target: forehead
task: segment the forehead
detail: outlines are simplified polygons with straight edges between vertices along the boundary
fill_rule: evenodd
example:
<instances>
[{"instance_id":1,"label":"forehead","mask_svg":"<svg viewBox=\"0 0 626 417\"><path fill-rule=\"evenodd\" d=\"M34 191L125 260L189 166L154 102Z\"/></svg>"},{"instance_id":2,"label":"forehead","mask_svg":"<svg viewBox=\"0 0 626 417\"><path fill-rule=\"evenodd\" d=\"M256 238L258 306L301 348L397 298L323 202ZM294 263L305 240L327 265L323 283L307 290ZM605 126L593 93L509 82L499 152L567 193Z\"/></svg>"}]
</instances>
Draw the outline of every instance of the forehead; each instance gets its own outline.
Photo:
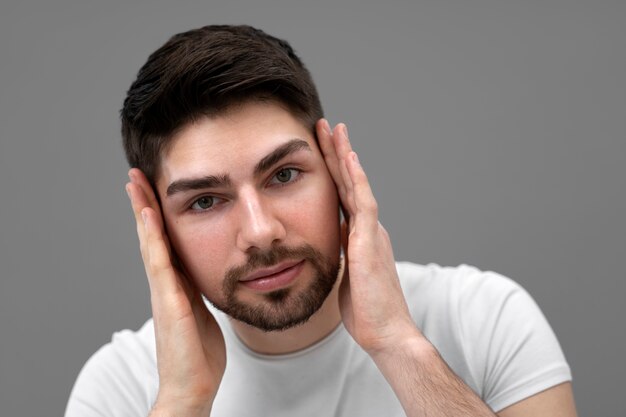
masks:
<instances>
[{"instance_id":1,"label":"forehead","mask_svg":"<svg viewBox=\"0 0 626 417\"><path fill-rule=\"evenodd\" d=\"M161 156L159 173L157 177L158 188L175 180L224 173L236 176L236 172L248 175L258 161L278 146L294 139L306 140L315 154L320 153L311 131L282 106L274 102L249 102L231 108L226 112L215 117L203 117L186 126L174 135L170 143Z\"/></svg>"}]
</instances>

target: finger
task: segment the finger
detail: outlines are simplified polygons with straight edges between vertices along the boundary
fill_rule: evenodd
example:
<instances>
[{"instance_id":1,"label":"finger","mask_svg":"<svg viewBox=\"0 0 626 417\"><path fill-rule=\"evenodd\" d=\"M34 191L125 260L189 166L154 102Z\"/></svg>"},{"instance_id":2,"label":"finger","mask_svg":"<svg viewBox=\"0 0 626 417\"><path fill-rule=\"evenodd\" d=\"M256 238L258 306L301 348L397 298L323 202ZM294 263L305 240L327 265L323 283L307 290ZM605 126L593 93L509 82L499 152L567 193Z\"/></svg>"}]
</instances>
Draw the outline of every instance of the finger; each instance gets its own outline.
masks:
<instances>
[{"instance_id":1,"label":"finger","mask_svg":"<svg viewBox=\"0 0 626 417\"><path fill-rule=\"evenodd\" d=\"M126 188L131 204L136 223L136 230L140 245L140 251L145 264L147 253L146 249L145 228L145 223L141 213L143 209L147 207L146 199L140 187L132 183L126 184Z\"/></svg>"},{"instance_id":2,"label":"finger","mask_svg":"<svg viewBox=\"0 0 626 417\"><path fill-rule=\"evenodd\" d=\"M356 206L354 200L353 184L348 171L345 159L340 160L340 170L342 178L346 187L345 197L343 199L343 205L347 212L348 216L348 220L353 217L356 213Z\"/></svg>"},{"instance_id":3,"label":"finger","mask_svg":"<svg viewBox=\"0 0 626 417\"><path fill-rule=\"evenodd\" d=\"M343 160L347 153L351 151L351 146L347 137L347 128L343 122L334 127L331 137L332 150L328 151L333 155L333 159L337 161L338 173L339 177L335 181L341 185L341 191L339 194L341 200L344 217L347 221L353 213L354 215L354 205L352 199L349 195L351 185L349 181L349 176L346 175L346 169Z\"/></svg>"},{"instance_id":4,"label":"finger","mask_svg":"<svg viewBox=\"0 0 626 417\"><path fill-rule=\"evenodd\" d=\"M366 175L358 159L357 153L351 152L346 159L346 166L352 185L351 191L355 208L355 227L361 230L365 230L375 234L378 229L378 205Z\"/></svg>"},{"instance_id":5,"label":"finger","mask_svg":"<svg viewBox=\"0 0 626 417\"><path fill-rule=\"evenodd\" d=\"M339 123L335 128L332 136L336 151L338 160L341 160L346 158L348 154L352 151L352 147L349 139L347 126L343 123Z\"/></svg>"},{"instance_id":6,"label":"finger","mask_svg":"<svg viewBox=\"0 0 626 417\"><path fill-rule=\"evenodd\" d=\"M147 203L149 207L158 212L160 212L160 205L154 191L147 178L143 172L137 168L131 168L128 173L131 183L136 184L139 186L145 197Z\"/></svg>"},{"instance_id":7,"label":"finger","mask_svg":"<svg viewBox=\"0 0 626 417\"><path fill-rule=\"evenodd\" d=\"M144 249L145 253L144 262L152 296L157 300L168 294L174 294L184 289L177 281L176 272L172 264L165 236L159 218L160 217L152 208L146 207L140 213L145 224Z\"/></svg>"},{"instance_id":8,"label":"finger","mask_svg":"<svg viewBox=\"0 0 626 417\"><path fill-rule=\"evenodd\" d=\"M141 210L146 207L152 208L158 215L158 220L162 228L164 228L164 221L159 201L152 186L143 172L137 168L131 168L128 173L131 182L127 186L127 190L131 199L137 225L137 230L140 240L144 233L144 228L143 221L141 217ZM172 261L175 266L179 266L179 261L172 249L169 240L165 239Z\"/></svg>"},{"instance_id":9,"label":"finger","mask_svg":"<svg viewBox=\"0 0 626 417\"><path fill-rule=\"evenodd\" d=\"M347 173L344 160L352 149L351 145L349 141L348 132L346 125L340 122L335 128L332 135L333 143L337 157L339 160L339 169L345 189L344 195L340 195L342 198L342 202L348 214L347 219L355 214L355 210L353 198L351 194L352 183Z\"/></svg>"},{"instance_id":10,"label":"finger","mask_svg":"<svg viewBox=\"0 0 626 417\"><path fill-rule=\"evenodd\" d=\"M345 188L340 171L339 165L339 161L333 140L333 134L329 125L326 119L320 119L316 125L318 140L320 147L328 169L336 185L336 186L341 199L345 193Z\"/></svg>"},{"instance_id":11,"label":"finger","mask_svg":"<svg viewBox=\"0 0 626 417\"><path fill-rule=\"evenodd\" d=\"M130 198L137 225L137 230L140 237L143 235L144 223L140 212L146 207L150 207L154 210L160 212L156 198L152 189L150 186L148 181L142 171L136 168L129 169L128 176L131 182L126 185L126 190Z\"/></svg>"},{"instance_id":12,"label":"finger","mask_svg":"<svg viewBox=\"0 0 626 417\"><path fill-rule=\"evenodd\" d=\"M322 151L326 164L336 186L340 200L340 206L343 217L348 223L349 221L350 215L345 203L346 199L346 186L344 181L344 177L341 172L340 162L338 158L335 144L333 140L333 134L327 119L320 119L316 124L318 138L318 142Z\"/></svg>"},{"instance_id":13,"label":"finger","mask_svg":"<svg viewBox=\"0 0 626 417\"><path fill-rule=\"evenodd\" d=\"M141 215L141 211L145 208L150 206L148 200L143 191L141 187L134 183L130 182L126 184L126 190L128 194L130 200L134 215L138 225L141 224L143 228L144 223Z\"/></svg>"}]
</instances>

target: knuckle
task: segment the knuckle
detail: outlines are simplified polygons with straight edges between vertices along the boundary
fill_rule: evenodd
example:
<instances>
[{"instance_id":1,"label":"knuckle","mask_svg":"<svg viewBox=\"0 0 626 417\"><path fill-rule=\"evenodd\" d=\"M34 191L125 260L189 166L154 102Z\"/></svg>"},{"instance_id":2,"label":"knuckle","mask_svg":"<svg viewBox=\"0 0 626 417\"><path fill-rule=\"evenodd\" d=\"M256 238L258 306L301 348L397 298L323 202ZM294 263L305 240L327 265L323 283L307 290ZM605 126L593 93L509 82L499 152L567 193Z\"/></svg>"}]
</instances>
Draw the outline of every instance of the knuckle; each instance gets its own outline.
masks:
<instances>
[{"instance_id":1,"label":"knuckle","mask_svg":"<svg viewBox=\"0 0 626 417\"><path fill-rule=\"evenodd\" d=\"M362 205L362 207L363 211L371 215L377 216L378 212L378 205L376 201L372 199L367 199Z\"/></svg>"},{"instance_id":2,"label":"knuckle","mask_svg":"<svg viewBox=\"0 0 626 417\"><path fill-rule=\"evenodd\" d=\"M379 209L378 207L378 203L374 199L370 199L372 200L369 203L369 207L370 211L377 214Z\"/></svg>"},{"instance_id":3,"label":"knuckle","mask_svg":"<svg viewBox=\"0 0 626 417\"><path fill-rule=\"evenodd\" d=\"M169 259L164 258L160 253L151 260L151 262L152 268L157 272L161 272L167 269L170 265Z\"/></svg>"},{"instance_id":4,"label":"knuckle","mask_svg":"<svg viewBox=\"0 0 626 417\"><path fill-rule=\"evenodd\" d=\"M168 270L168 266L165 263L161 262L151 262L148 268L150 276L155 277L161 276L162 275Z\"/></svg>"}]
</instances>

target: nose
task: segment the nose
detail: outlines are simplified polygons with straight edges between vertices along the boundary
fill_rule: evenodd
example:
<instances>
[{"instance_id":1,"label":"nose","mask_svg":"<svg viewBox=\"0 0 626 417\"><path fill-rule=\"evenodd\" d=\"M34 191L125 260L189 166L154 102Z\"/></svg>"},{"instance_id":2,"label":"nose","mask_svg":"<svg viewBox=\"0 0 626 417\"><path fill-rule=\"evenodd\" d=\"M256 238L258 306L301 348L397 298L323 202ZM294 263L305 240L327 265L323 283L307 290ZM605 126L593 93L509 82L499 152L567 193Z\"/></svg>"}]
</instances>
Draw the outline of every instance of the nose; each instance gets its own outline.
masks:
<instances>
[{"instance_id":1,"label":"nose","mask_svg":"<svg viewBox=\"0 0 626 417\"><path fill-rule=\"evenodd\" d=\"M239 229L237 237L237 247L244 252L248 252L258 250L262 251L270 249L272 245L284 239L286 234L283 224L276 215L274 207L254 190L242 191L239 197L239 210L240 216Z\"/></svg>"}]
</instances>

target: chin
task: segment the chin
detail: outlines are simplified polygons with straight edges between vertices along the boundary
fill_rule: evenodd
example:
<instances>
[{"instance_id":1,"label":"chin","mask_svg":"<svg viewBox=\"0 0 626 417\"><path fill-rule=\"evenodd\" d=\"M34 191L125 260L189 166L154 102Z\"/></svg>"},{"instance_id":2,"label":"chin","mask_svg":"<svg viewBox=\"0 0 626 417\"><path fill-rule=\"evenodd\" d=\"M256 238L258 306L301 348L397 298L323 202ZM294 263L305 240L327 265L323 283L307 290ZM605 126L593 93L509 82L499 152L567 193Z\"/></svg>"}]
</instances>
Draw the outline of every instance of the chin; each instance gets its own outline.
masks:
<instances>
[{"instance_id":1,"label":"chin","mask_svg":"<svg viewBox=\"0 0 626 417\"><path fill-rule=\"evenodd\" d=\"M283 331L306 323L322 306L331 292L337 281L340 268L339 254L332 259L324 258L313 263L313 277L303 290L293 287L283 288L261 294L257 294L254 301L243 301L238 296L236 288L228 291L225 302L217 302L208 297L207 298L215 307L234 319L266 332Z\"/></svg>"}]
</instances>

